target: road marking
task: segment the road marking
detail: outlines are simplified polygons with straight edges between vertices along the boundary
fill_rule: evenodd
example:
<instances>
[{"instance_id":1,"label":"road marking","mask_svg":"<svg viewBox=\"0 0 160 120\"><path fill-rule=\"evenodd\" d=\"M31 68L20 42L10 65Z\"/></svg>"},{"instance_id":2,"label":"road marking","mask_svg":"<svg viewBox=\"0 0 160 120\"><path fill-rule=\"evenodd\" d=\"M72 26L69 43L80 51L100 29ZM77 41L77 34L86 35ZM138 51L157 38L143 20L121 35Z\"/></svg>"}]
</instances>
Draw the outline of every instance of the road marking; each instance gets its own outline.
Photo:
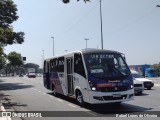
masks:
<instances>
[{"instance_id":1,"label":"road marking","mask_svg":"<svg viewBox=\"0 0 160 120\"><path fill-rule=\"evenodd\" d=\"M153 85L159 87L160 85L160 84L155 84Z\"/></svg>"},{"instance_id":2,"label":"road marking","mask_svg":"<svg viewBox=\"0 0 160 120\"><path fill-rule=\"evenodd\" d=\"M55 98L53 96L49 95L50 98Z\"/></svg>"},{"instance_id":3,"label":"road marking","mask_svg":"<svg viewBox=\"0 0 160 120\"><path fill-rule=\"evenodd\" d=\"M58 98L57 99L58 101L62 102L64 101Z\"/></svg>"},{"instance_id":4,"label":"road marking","mask_svg":"<svg viewBox=\"0 0 160 120\"><path fill-rule=\"evenodd\" d=\"M44 93L42 94L46 95L48 94Z\"/></svg>"},{"instance_id":5,"label":"road marking","mask_svg":"<svg viewBox=\"0 0 160 120\"><path fill-rule=\"evenodd\" d=\"M37 89L33 88L32 89L37 91Z\"/></svg>"},{"instance_id":6,"label":"road marking","mask_svg":"<svg viewBox=\"0 0 160 120\"><path fill-rule=\"evenodd\" d=\"M37 91L40 92L42 91Z\"/></svg>"},{"instance_id":7,"label":"road marking","mask_svg":"<svg viewBox=\"0 0 160 120\"><path fill-rule=\"evenodd\" d=\"M76 106L72 104L67 104L72 107L77 108Z\"/></svg>"}]
</instances>

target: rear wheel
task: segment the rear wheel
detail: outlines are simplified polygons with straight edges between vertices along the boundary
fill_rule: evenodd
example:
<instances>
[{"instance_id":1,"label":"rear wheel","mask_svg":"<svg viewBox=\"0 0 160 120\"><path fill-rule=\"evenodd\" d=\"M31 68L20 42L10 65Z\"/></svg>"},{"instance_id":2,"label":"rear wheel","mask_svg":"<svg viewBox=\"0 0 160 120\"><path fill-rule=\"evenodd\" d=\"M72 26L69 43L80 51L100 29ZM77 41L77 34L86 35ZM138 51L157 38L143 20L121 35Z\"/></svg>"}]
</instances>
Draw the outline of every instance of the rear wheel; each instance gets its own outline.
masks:
<instances>
[{"instance_id":1,"label":"rear wheel","mask_svg":"<svg viewBox=\"0 0 160 120\"><path fill-rule=\"evenodd\" d=\"M151 90L151 87L148 87L147 90Z\"/></svg>"},{"instance_id":2,"label":"rear wheel","mask_svg":"<svg viewBox=\"0 0 160 120\"><path fill-rule=\"evenodd\" d=\"M78 90L76 93L78 93L76 95L76 99L80 105L80 106L84 106L84 102L82 93Z\"/></svg>"},{"instance_id":3,"label":"rear wheel","mask_svg":"<svg viewBox=\"0 0 160 120\"><path fill-rule=\"evenodd\" d=\"M55 97L57 95L56 90L53 84L52 87L52 93Z\"/></svg>"}]
</instances>

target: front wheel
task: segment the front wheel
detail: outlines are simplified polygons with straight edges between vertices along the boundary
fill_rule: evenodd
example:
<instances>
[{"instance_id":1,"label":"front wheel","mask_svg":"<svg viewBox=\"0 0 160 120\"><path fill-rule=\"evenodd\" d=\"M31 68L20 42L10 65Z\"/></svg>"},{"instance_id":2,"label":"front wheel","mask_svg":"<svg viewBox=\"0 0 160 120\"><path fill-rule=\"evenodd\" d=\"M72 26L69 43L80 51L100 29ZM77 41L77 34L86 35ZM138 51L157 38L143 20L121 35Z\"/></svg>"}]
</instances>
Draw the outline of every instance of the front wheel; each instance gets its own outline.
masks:
<instances>
[{"instance_id":1,"label":"front wheel","mask_svg":"<svg viewBox=\"0 0 160 120\"><path fill-rule=\"evenodd\" d=\"M80 106L84 106L84 102L82 93L78 90L76 95L76 99L80 105Z\"/></svg>"}]
</instances>

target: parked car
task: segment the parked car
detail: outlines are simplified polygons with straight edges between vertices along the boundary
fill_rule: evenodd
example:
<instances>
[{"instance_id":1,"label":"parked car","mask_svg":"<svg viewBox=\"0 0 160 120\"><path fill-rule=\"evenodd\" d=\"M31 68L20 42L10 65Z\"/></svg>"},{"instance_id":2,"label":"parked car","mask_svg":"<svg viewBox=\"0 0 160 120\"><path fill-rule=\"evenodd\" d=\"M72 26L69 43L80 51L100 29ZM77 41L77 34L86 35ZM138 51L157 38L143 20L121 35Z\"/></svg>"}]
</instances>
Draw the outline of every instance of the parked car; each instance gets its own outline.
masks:
<instances>
[{"instance_id":1,"label":"parked car","mask_svg":"<svg viewBox=\"0 0 160 120\"><path fill-rule=\"evenodd\" d=\"M140 81L143 82L144 88L147 88L149 90L154 86L154 82L153 81L146 78L145 78L136 71L132 70L131 71L132 75L135 79Z\"/></svg>"},{"instance_id":2,"label":"parked car","mask_svg":"<svg viewBox=\"0 0 160 120\"><path fill-rule=\"evenodd\" d=\"M144 87L143 82L140 81L135 79L135 77L133 83L134 81L134 90L135 94L142 94L144 90Z\"/></svg>"}]
</instances>

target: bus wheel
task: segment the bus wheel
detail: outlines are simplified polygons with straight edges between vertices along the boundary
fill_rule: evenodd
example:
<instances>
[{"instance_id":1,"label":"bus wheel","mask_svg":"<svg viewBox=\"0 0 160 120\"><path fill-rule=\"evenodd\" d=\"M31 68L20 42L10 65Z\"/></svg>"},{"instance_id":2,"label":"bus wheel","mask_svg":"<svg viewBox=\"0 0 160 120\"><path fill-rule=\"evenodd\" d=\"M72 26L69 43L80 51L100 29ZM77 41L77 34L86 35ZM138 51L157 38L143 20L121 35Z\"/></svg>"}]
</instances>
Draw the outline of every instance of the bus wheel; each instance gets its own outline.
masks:
<instances>
[{"instance_id":1,"label":"bus wheel","mask_svg":"<svg viewBox=\"0 0 160 120\"><path fill-rule=\"evenodd\" d=\"M55 97L57 95L56 90L53 84L52 87L52 93Z\"/></svg>"},{"instance_id":2,"label":"bus wheel","mask_svg":"<svg viewBox=\"0 0 160 120\"><path fill-rule=\"evenodd\" d=\"M151 90L151 87L148 87L147 90Z\"/></svg>"},{"instance_id":3,"label":"bus wheel","mask_svg":"<svg viewBox=\"0 0 160 120\"><path fill-rule=\"evenodd\" d=\"M82 93L78 90L76 93L76 99L80 105L80 106L84 106L84 102Z\"/></svg>"}]
</instances>

